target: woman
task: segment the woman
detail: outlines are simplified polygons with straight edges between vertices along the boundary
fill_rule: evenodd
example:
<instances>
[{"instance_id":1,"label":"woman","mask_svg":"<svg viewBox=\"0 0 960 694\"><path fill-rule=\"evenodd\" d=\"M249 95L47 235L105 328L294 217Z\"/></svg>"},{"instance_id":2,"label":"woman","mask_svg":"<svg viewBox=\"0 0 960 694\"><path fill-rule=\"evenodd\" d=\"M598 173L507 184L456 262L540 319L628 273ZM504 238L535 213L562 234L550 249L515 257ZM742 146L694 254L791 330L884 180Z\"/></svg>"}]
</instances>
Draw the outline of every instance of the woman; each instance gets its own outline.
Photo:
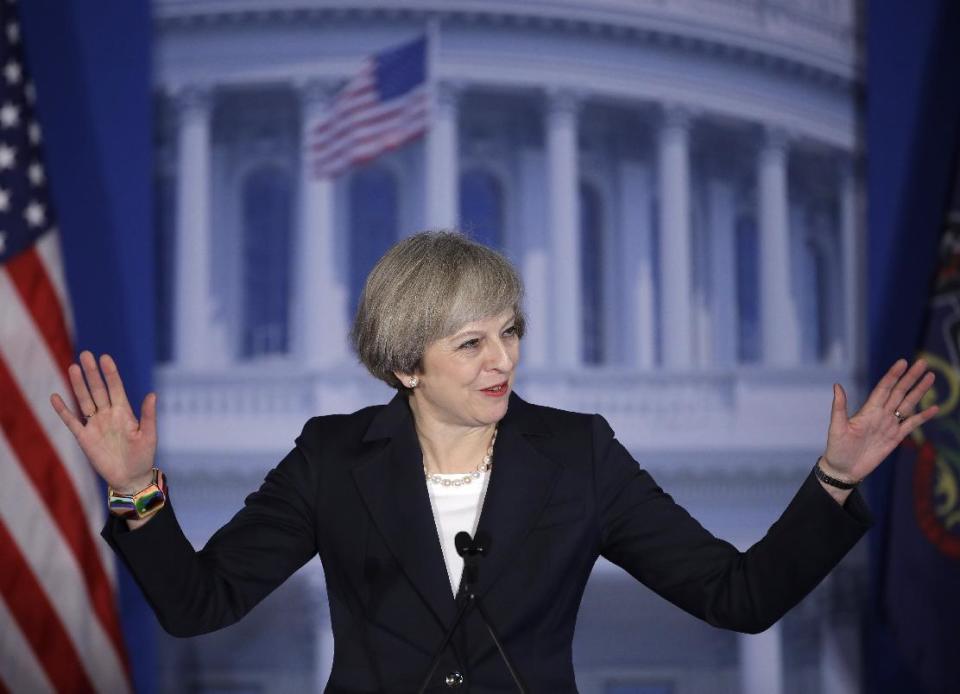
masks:
<instances>
[{"instance_id":1,"label":"woman","mask_svg":"<svg viewBox=\"0 0 960 694\"><path fill-rule=\"evenodd\" d=\"M529 404L512 392L524 329L519 275L502 256L453 232L421 233L398 243L379 261L367 280L351 335L358 355L371 373L399 391L388 405L308 420L294 448L246 501L244 508L197 553L185 539L153 466L156 447L156 395L147 395L139 422L133 415L113 360L85 353L68 369L81 417L75 416L57 394L51 403L112 491L112 516L102 534L134 574L165 629L179 637L202 633L232 624L317 552L323 560L336 647L328 692L408 692L417 690L455 617L462 562L452 545L461 529L482 538L486 549L473 587L530 692L575 692L571 650L575 619L586 580L597 557L604 555L674 604L716 626L748 632L764 631L809 592L866 531L870 517L855 487L912 431L937 413L936 406L914 413L933 381L923 362L894 364L852 419L847 417L845 392L836 385L826 449L786 510L764 538L744 553L708 533L652 481L617 440L603 418ZM474 692L513 691L514 685L476 609L471 609L443 651L429 687L470 687Z\"/></svg>"}]
</instances>

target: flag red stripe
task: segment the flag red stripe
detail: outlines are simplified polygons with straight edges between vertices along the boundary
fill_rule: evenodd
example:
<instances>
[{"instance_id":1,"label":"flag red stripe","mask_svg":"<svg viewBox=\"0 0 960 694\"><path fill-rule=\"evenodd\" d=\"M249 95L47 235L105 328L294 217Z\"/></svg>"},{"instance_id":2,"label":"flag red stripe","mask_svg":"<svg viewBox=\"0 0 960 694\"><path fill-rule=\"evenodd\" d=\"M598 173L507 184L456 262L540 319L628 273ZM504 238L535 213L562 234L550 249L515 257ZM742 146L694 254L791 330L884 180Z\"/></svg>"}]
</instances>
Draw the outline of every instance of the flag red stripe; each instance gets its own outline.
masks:
<instances>
[{"instance_id":1,"label":"flag red stripe","mask_svg":"<svg viewBox=\"0 0 960 694\"><path fill-rule=\"evenodd\" d=\"M422 108L427 96L421 92L412 94L402 100L383 108L378 108L363 107L365 111L369 111L370 115L350 122L342 127L338 127L331 136L324 139L320 139L311 145L311 149L318 153L324 150L341 148L347 143L352 142L358 132L384 123L392 119L408 115L409 110ZM348 133L343 136L333 137L333 135L342 135L341 130ZM336 124L341 125L344 121L340 121Z\"/></svg>"},{"instance_id":2,"label":"flag red stripe","mask_svg":"<svg viewBox=\"0 0 960 694\"><path fill-rule=\"evenodd\" d=\"M61 370L65 382L69 383L67 368L73 361L74 355L69 333L60 301L53 284L35 247L31 247L8 262L4 266L24 304L31 315L44 341L48 346L57 365Z\"/></svg>"},{"instance_id":3,"label":"flag red stripe","mask_svg":"<svg viewBox=\"0 0 960 694\"><path fill-rule=\"evenodd\" d=\"M389 138L403 132L404 126L408 127L424 118L426 111L425 104L413 102L407 105L407 109L399 113L394 113L383 119L376 130L368 128L369 132L364 132L359 129L355 129L336 144L321 151L315 151L314 155L315 165L321 167L333 166L338 159L344 157L350 157L352 151L379 141L388 142Z\"/></svg>"},{"instance_id":4,"label":"flag red stripe","mask_svg":"<svg viewBox=\"0 0 960 694\"><path fill-rule=\"evenodd\" d=\"M425 131L425 127L412 132L400 140L372 153L364 155L349 157L334 168L329 169L319 165L314 168L314 174L321 177L326 176L335 176L352 166L365 164L375 159L385 152L395 150L422 135Z\"/></svg>"},{"instance_id":5,"label":"flag red stripe","mask_svg":"<svg viewBox=\"0 0 960 694\"><path fill-rule=\"evenodd\" d=\"M93 692L94 688L76 650L56 613L3 522L0 519L0 556L4 557L4 566L0 574L0 590L11 613L54 687L57 691L82 692Z\"/></svg>"},{"instance_id":6,"label":"flag red stripe","mask_svg":"<svg viewBox=\"0 0 960 694\"><path fill-rule=\"evenodd\" d=\"M322 139L328 136L331 131L335 133L346 128L345 124L354 116L367 110L379 104L373 94L374 88L371 86L355 92L348 101L338 101L329 117L315 125L313 129L314 138ZM358 97L370 94L370 98L359 99Z\"/></svg>"},{"instance_id":7,"label":"flag red stripe","mask_svg":"<svg viewBox=\"0 0 960 694\"><path fill-rule=\"evenodd\" d=\"M411 126L417 126L419 130L425 129L425 125L418 122L425 116L426 108L424 104L412 104L408 110L402 113L392 115L381 124L377 129L369 128L363 131L356 129L338 143L322 152L318 151L315 155L315 161L322 165L335 160L349 152L389 138L402 133Z\"/></svg>"},{"instance_id":8,"label":"flag red stripe","mask_svg":"<svg viewBox=\"0 0 960 694\"><path fill-rule=\"evenodd\" d=\"M343 165L344 161L366 160L371 152L376 156L376 152L395 148L398 142L406 142L416 135L422 134L427 129L425 124L409 117L410 113L403 116L397 119L398 123L405 123L405 126L393 125L352 141L344 148L337 152L320 157L314 158L314 166L321 170L329 170L336 169Z\"/></svg>"},{"instance_id":9,"label":"flag red stripe","mask_svg":"<svg viewBox=\"0 0 960 694\"><path fill-rule=\"evenodd\" d=\"M82 514L82 503L73 484L33 414L31 408L9 370L5 360L0 357L0 392L5 394L0 401L0 426L7 437L18 461L30 461L21 466L41 497L45 499L54 522L76 558L81 569L93 609L112 644L129 677L130 673L111 586L90 533L85 523L76 522L76 517Z\"/></svg>"}]
</instances>

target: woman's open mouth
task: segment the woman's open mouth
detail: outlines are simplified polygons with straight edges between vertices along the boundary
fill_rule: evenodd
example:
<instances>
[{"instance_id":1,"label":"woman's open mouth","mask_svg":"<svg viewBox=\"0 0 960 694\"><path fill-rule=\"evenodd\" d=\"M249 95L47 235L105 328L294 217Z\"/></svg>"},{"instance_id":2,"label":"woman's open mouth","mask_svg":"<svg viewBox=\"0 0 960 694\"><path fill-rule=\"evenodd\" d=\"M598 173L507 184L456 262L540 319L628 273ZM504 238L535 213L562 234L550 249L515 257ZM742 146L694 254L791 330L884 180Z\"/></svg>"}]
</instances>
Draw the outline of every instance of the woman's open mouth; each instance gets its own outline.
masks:
<instances>
[{"instance_id":1,"label":"woman's open mouth","mask_svg":"<svg viewBox=\"0 0 960 694\"><path fill-rule=\"evenodd\" d=\"M497 385L486 389L482 389L481 392L489 396L494 397L498 397L502 396L507 393L508 389L508 382L505 381Z\"/></svg>"}]
</instances>

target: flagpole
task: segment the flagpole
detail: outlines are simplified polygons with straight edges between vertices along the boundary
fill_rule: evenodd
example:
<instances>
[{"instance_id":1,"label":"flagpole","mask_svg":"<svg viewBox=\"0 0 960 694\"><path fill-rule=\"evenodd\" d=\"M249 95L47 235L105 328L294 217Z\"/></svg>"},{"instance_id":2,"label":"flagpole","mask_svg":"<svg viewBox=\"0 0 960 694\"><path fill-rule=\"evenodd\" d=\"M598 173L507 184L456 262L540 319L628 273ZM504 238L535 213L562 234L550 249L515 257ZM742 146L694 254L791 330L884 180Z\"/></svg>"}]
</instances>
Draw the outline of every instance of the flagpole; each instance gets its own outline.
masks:
<instances>
[{"instance_id":1,"label":"flagpole","mask_svg":"<svg viewBox=\"0 0 960 694\"><path fill-rule=\"evenodd\" d=\"M429 107L432 121L436 98L438 55L440 44L440 21L439 17L433 16L428 19L426 26L427 54L426 66L429 98Z\"/></svg>"},{"instance_id":2,"label":"flagpole","mask_svg":"<svg viewBox=\"0 0 960 694\"><path fill-rule=\"evenodd\" d=\"M439 62L438 57L440 45L440 18L432 15L428 20L426 26L426 72L428 108L424 150L425 156L425 184L424 197L426 226L430 228L444 228L450 225L446 209L445 192L448 181L444 180L450 174L445 169L445 155L440 127L441 111L443 107L440 101L438 71Z\"/></svg>"}]
</instances>

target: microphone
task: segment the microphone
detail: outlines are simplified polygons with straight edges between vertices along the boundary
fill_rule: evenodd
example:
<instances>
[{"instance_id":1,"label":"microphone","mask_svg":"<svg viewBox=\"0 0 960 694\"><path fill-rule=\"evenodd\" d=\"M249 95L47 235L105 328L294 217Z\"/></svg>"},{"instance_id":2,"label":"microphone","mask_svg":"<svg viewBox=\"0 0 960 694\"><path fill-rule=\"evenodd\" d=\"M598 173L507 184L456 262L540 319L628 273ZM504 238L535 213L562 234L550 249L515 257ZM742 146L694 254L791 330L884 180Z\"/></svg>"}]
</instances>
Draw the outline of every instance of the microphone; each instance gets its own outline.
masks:
<instances>
[{"instance_id":1,"label":"microphone","mask_svg":"<svg viewBox=\"0 0 960 694\"><path fill-rule=\"evenodd\" d=\"M464 559L464 568L461 589L461 593L468 593L473 585L477 583L479 574L479 557L484 556L486 552L486 537L479 535L474 539L465 530L456 534L454 540L457 554Z\"/></svg>"},{"instance_id":2,"label":"microphone","mask_svg":"<svg viewBox=\"0 0 960 694\"><path fill-rule=\"evenodd\" d=\"M476 539L472 538L470 534L465 531L460 531L454 537L456 552L462 557L466 555L482 555L486 553L485 542L486 538L478 535Z\"/></svg>"},{"instance_id":3,"label":"microphone","mask_svg":"<svg viewBox=\"0 0 960 694\"><path fill-rule=\"evenodd\" d=\"M479 559L486 554L489 538L483 533L478 533L475 538L465 531L460 531L454 537L455 550L464 559L464 568L459 595L464 597L453 623L446 632L445 637L435 654L428 672L419 690L420 694L425 691L446 647L470 606L475 605L519 692L525 694L527 691L514 665L504 649L479 597L473 591L473 586L479 581Z\"/></svg>"}]
</instances>

